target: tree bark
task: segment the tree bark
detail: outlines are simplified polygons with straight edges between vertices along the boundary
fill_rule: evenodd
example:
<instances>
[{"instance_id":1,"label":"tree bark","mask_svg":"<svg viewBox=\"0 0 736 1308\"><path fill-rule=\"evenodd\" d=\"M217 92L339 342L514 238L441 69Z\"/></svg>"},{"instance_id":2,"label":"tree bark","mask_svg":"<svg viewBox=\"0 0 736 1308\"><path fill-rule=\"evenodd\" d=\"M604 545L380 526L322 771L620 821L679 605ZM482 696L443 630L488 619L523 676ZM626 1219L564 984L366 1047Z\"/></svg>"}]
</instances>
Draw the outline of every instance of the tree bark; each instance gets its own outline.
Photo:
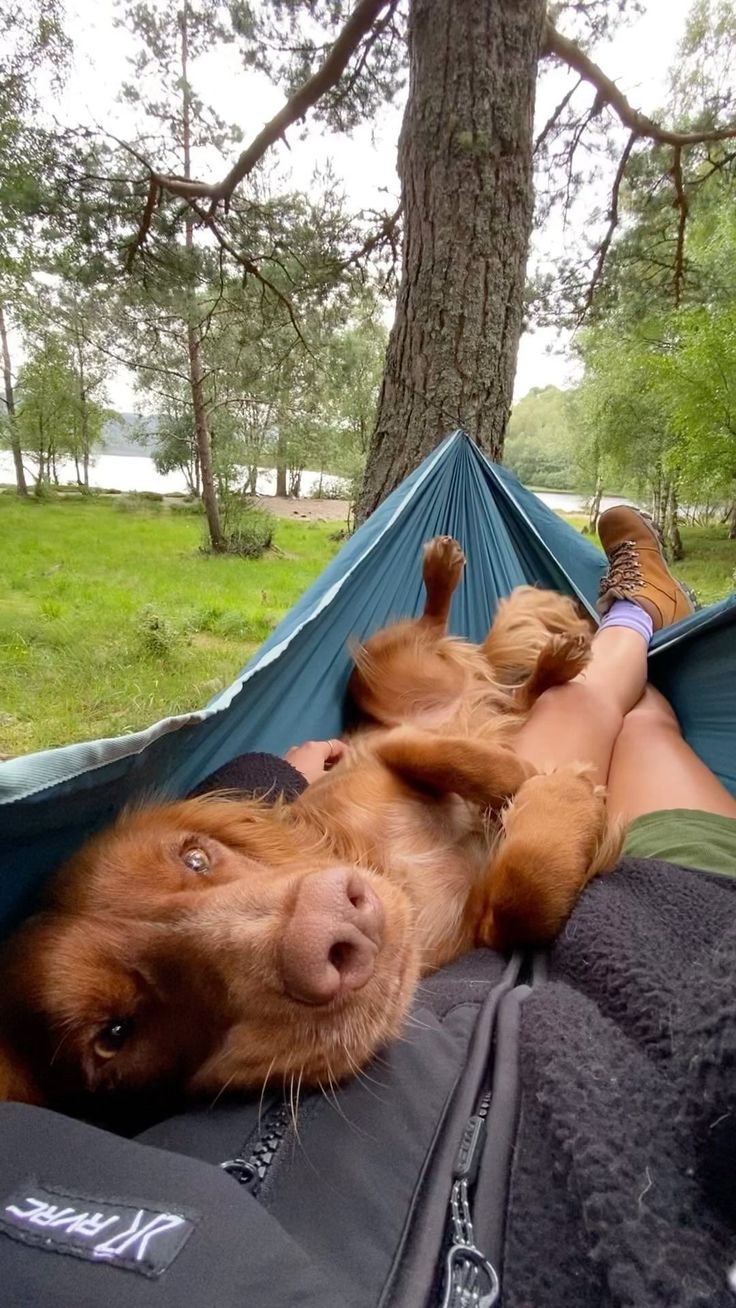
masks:
<instances>
[{"instance_id":1,"label":"tree bark","mask_svg":"<svg viewBox=\"0 0 736 1308\"><path fill-rule=\"evenodd\" d=\"M661 471L657 468L657 475L652 487L652 517L657 528L664 538L665 523L667 508L669 489L662 476Z\"/></svg>"},{"instance_id":2,"label":"tree bark","mask_svg":"<svg viewBox=\"0 0 736 1308\"><path fill-rule=\"evenodd\" d=\"M74 334L77 361L80 411L82 456L84 487L89 488L89 460L91 449L89 433L89 421L88 396L82 343L79 331L78 322L75 317ZM75 462L77 469L77 481L81 483L79 476L78 460L75 455Z\"/></svg>"},{"instance_id":3,"label":"tree bark","mask_svg":"<svg viewBox=\"0 0 736 1308\"><path fill-rule=\"evenodd\" d=\"M17 434L15 419L15 403L11 364L4 311L4 306L0 303L0 339L2 351L5 399L11 447L14 462L17 493L20 497L28 497L28 491L22 459L22 453Z\"/></svg>"},{"instance_id":4,"label":"tree bark","mask_svg":"<svg viewBox=\"0 0 736 1308\"><path fill-rule=\"evenodd\" d=\"M202 487L202 494L212 549L218 553L226 548L223 535L213 473L210 438L207 426L200 339L196 327L188 323L187 332L191 392L192 396L197 447Z\"/></svg>"},{"instance_id":5,"label":"tree bark","mask_svg":"<svg viewBox=\"0 0 736 1308\"><path fill-rule=\"evenodd\" d=\"M212 550L222 552L226 548L213 472L211 441L207 421L200 333L194 319L196 299L193 293L188 306L187 337L190 388L192 397L196 442L202 487L202 495ZM189 7L185 0L180 16L182 84L182 112L184 175L188 180L191 176L191 91L188 80L188 31ZM187 220L185 227L185 244L190 255L194 246L194 229L192 220Z\"/></svg>"},{"instance_id":6,"label":"tree bark","mask_svg":"<svg viewBox=\"0 0 736 1308\"><path fill-rule=\"evenodd\" d=\"M680 561L684 556L684 551L678 523L678 495L676 486L673 482L669 488L669 493L667 501L666 518L664 532L666 546L672 561Z\"/></svg>"},{"instance_id":7,"label":"tree bark","mask_svg":"<svg viewBox=\"0 0 736 1308\"><path fill-rule=\"evenodd\" d=\"M511 404L523 310L524 282L533 211L532 147L535 88L545 6L539 0L412 0L409 21L410 91L399 144L399 166L404 214L402 273L395 320L390 337L375 429L371 441L357 517L363 518L454 428L461 425L493 458L500 458Z\"/></svg>"},{"instance_id":8,"label":"tree bark","mask_svg":"<svg viewBox=\"0 0 736 1308\"><path fill-rule=\"evenodd\" d=\"M594 534L597 529L597 523L600 512L600 507L603 494L603 485L602 480L599 476L596 481L594 492L590 503L588 523L586 529L586 534Z\"/></svg>"}]
</instances>

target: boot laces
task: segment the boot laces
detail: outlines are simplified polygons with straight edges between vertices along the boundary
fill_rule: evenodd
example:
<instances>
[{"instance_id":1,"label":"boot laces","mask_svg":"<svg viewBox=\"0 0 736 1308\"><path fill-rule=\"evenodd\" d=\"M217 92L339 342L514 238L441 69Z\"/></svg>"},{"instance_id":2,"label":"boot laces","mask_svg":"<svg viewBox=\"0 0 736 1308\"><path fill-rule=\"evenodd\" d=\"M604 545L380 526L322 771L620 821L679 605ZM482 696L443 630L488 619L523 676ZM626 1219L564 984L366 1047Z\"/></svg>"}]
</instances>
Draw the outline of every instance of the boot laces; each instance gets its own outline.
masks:
<instances>
[{"instance_id":1,"label":"boot laces","mask_svg":"<svg viewBox=\"0 0 736 1308\"><path fill-rule=\"evenodd\" d=\"M609 570L600 581L600 594L603 595L611 589L625 593L635 593L644 583L638 549L635 540L625 540L613 548L609 556Z\"/></svg>"}]
</instances>

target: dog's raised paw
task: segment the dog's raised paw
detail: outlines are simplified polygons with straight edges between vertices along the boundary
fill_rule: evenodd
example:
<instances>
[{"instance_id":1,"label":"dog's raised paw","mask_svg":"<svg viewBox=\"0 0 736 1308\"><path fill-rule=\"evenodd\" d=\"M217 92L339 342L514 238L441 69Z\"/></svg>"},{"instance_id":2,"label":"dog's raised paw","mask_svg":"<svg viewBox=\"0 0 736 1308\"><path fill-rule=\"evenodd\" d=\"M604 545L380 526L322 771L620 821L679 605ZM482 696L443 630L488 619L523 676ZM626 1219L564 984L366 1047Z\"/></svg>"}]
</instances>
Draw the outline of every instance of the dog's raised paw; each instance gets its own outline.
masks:
<instances>
[{"instance_id":1,"label":"dog's raised paw","mask_svg":"<svg viewBox=\"0 0 736 1308\"><path fill-rule=\"evenodd\" d=\"M575 635L559 634L550 638L540 654L540 663L543 662L545 671L548 675L554 673L554 679L560 683L570 680L583 671L590 661L591 655L591 638L586 635Z\"/></svg>"},{"instance_id":2,"label":"dog's raised paw","mask_svg":"<svg viewBox=\"0 0 736 1308\"><path fill-rule=\"evenodd\" d=\"M461 546L452 536L438 536L425 544L423 552L423 578L426 586L441 584L455 586L459 581L465 565L465 556Z\"/></svg>"}]
</instances>

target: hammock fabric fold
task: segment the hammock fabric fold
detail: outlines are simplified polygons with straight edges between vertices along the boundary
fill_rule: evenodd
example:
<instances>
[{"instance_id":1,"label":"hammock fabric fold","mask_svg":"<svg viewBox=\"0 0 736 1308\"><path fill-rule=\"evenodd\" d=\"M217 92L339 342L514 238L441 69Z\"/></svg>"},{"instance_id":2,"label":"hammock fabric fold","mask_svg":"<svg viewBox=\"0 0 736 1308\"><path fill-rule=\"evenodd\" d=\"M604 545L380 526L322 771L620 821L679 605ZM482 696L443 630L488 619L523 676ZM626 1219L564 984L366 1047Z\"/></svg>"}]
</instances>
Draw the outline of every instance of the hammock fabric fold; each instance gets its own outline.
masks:
<instances>
[{"instance_id":1,"label":"hammock fabric fold","mask_svg":"<svg viewBox=\"0 0 736 1308\"><path fill-rule=\"evenodd\" d=\"M480 640L490 624L498 600L519 584L534 583L577 596L592 613L604 556L501 467L490 462L463 431L451 434L361 527L281 623L233 683L200 712L163 720L146 730L115 739L86 742L22 757L0 765L0 928L7 929L23 915L46 876L91 833L133 799L182 795L229 758L252 749L281 753L297 741L338 735L342 727L345 692L350 669L349 640L366 636L393 619L420 613L423 599L419 560L423 543L438 533L457 537L469 561L454 600L450 626L456 634ZM736 790L736 596L701 611L655 638L650 655L651 676L672 701L689 742L734 794Z\"/></svg>"}]
</instances>

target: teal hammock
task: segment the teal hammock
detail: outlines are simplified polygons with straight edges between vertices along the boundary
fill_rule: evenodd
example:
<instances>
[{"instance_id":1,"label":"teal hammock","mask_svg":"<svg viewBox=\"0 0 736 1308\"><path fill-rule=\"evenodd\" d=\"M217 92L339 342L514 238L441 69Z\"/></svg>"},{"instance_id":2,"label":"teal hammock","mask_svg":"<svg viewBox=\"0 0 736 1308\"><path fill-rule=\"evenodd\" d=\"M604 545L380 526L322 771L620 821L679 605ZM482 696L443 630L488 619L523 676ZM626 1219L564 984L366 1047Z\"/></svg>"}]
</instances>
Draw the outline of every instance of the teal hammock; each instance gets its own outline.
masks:
<instances>
[{"instance_id":1,"label":"teal hammock","mask_svg":"<svg viewBox=\"0 0 736 1308\"><path fill-rule=\"evenodd\" d=\"M463 431L452 433L357 531L228 688L201 711L163 720L146 730L117 738L80 743L0 763L0 929L6 930L26 912L44 878L89 835L133 799L183 795L228 759L253 749L281 753L298 741L336 736L342 728L351 638L363 638L397 617L420 614L423 601L420 566L422 544L439 533L457 537L466 552L467 568L453 601L450 625L454 633L478 641L486 632L499 599L519 584L534 583L576 596L593 613L604 556L501 467L490 462ZM651 678L673 703L687 740L730 790L736 794L736 600L735 596L699 612L655 637L650 654Z\"/></svg>"}]
</instances>

